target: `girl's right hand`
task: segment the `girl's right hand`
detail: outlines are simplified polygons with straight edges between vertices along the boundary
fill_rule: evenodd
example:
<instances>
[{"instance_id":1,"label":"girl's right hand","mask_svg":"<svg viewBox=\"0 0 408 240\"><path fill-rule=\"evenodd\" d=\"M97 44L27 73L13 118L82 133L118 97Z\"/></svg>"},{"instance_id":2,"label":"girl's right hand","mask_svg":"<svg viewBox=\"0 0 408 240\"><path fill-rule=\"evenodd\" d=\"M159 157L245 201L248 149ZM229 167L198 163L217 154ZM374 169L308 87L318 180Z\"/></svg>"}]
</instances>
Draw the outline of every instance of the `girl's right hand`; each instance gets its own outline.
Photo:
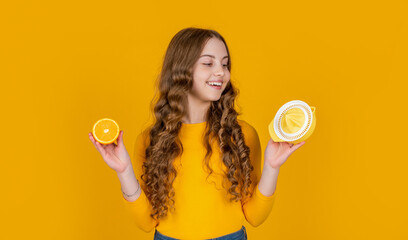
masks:
<instances>
[{"instance_id":1,"label":"girl's right hand","mask_svg":"<svg viewBox=\"0 0 408 240\"><path fill-rule=\"evenodd\" d=\"M117 139L117 145L113 143L105 145L100 143L95 140L91 132L89 132L89 137L91 141L102 156L107 165L118 173L124 172L127 168L132 167L130 157L127 151L123 142L123 130L121 130Z\"/></svg>"}]
</instances>

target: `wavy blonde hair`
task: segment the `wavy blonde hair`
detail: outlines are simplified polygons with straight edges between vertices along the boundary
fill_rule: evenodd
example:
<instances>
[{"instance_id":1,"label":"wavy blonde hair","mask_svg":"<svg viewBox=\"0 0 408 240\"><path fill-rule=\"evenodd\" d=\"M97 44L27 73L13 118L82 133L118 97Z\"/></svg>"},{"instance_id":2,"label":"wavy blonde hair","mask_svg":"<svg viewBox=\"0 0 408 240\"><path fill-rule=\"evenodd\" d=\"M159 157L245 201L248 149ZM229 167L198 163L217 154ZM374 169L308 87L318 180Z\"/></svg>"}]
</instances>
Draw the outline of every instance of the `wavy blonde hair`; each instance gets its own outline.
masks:
<instances>
[{"instance_id":1,"label":"wavy blonde hair","mask_svg":"<svg viewBox=\"0 0 408 240\"><path fill-rule=\"evenodd\" d=\"M158 87L159 95L157 100L152 102L155 122L148 128L150 143L145 150L145 160L142 166L143 173L141 177L146 196L152 205L151 217L157 221L166 216L170 207L174 211L175 195L173 185L177 172L173 164L175 158L183 153L183 146L178 136L182 123L182 119L187 109L187 94L193 86L193 67L200 55L207 41L211 38L216 38L224 42L229 57L229 50L223 37L217 32L213 30L196 28L184 28L176 34L172 39L165 54L162 69L158 79ZM204 144L207 151L203 161L209 172L208 178L213 172L208 162L213 152L209 141L214 138L219 145L222 155L222 160L228 171L224 173L224 178L229 180L230 186L226 191L232 195L229 201L246 201L252 194L249 189L253 181L252 174L254 169L249 158L250 150L245 143L244 137L241 127L238 123L237 116L241 114L234 109L234 102L238 92L229 81L219 100L212 102L206 114L206 132L204 138ZM228 68L231 72L231 57L229 59Z\"/></svg>"}]
</instances>

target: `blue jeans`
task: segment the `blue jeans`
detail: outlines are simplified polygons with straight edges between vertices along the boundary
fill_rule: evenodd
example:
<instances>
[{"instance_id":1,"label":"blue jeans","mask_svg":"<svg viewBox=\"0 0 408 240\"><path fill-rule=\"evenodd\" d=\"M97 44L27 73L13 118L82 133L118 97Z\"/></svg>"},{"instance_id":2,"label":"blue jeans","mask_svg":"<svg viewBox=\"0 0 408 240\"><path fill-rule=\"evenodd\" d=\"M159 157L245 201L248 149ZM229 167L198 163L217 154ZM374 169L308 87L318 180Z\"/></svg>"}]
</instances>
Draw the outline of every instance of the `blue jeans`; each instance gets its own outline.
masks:
<instances>
[{"instance_id":1,"label":"blue jeans","mask_svg":"<svg viewBox=\"0 0 408 240\"><path fill-rule=\"evenodd\" d=\"M212 238L211 240L247 240L247 236L246 229L243 225L242 227L239 231L216 238ZM157 229L155 229L154 240L177 240L179 239L172 238L164 235L157 231Z\"/></svg>"}]
</instances>

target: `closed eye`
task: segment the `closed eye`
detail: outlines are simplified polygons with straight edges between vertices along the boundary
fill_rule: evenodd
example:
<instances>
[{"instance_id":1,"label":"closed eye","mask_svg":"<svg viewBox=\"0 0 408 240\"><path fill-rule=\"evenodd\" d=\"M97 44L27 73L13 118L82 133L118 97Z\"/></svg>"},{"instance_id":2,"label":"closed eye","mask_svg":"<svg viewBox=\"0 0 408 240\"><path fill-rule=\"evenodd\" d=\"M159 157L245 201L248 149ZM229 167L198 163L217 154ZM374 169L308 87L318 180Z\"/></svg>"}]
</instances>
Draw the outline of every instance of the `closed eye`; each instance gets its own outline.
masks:
<instances>
[{"instance_id":1,"label":"closed eye","mask_svg":"<svg viewBox=\"0 0 408 240\"><path fill-rule=\"evenodd\" d=\"M211 63L205 64L204 62L204 65L211 66L212 64ZM229 64L226 64L222 66L226 67L229 66L227 65Z\"/></svg>"}]
</instances>

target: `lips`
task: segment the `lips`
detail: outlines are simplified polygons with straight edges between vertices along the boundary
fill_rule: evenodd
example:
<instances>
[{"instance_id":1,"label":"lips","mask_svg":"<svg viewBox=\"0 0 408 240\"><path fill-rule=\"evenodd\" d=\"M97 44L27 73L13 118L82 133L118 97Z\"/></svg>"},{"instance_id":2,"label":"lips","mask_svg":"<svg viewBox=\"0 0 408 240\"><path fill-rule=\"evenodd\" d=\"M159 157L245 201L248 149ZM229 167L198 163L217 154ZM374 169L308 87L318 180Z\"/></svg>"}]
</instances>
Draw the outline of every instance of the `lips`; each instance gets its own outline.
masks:
<instances>
[{"instance_id":1,"label":"lips","mask_svg":"<svg viewBox=\"0 0 408 240\"><path fill-rule=\"evenodd\" d=\"M208 81L206 84L211 87L215 89L220 90L222 87L222 83L221 86L214 85L210 85Z\"/></svg>"}]
</instances>

